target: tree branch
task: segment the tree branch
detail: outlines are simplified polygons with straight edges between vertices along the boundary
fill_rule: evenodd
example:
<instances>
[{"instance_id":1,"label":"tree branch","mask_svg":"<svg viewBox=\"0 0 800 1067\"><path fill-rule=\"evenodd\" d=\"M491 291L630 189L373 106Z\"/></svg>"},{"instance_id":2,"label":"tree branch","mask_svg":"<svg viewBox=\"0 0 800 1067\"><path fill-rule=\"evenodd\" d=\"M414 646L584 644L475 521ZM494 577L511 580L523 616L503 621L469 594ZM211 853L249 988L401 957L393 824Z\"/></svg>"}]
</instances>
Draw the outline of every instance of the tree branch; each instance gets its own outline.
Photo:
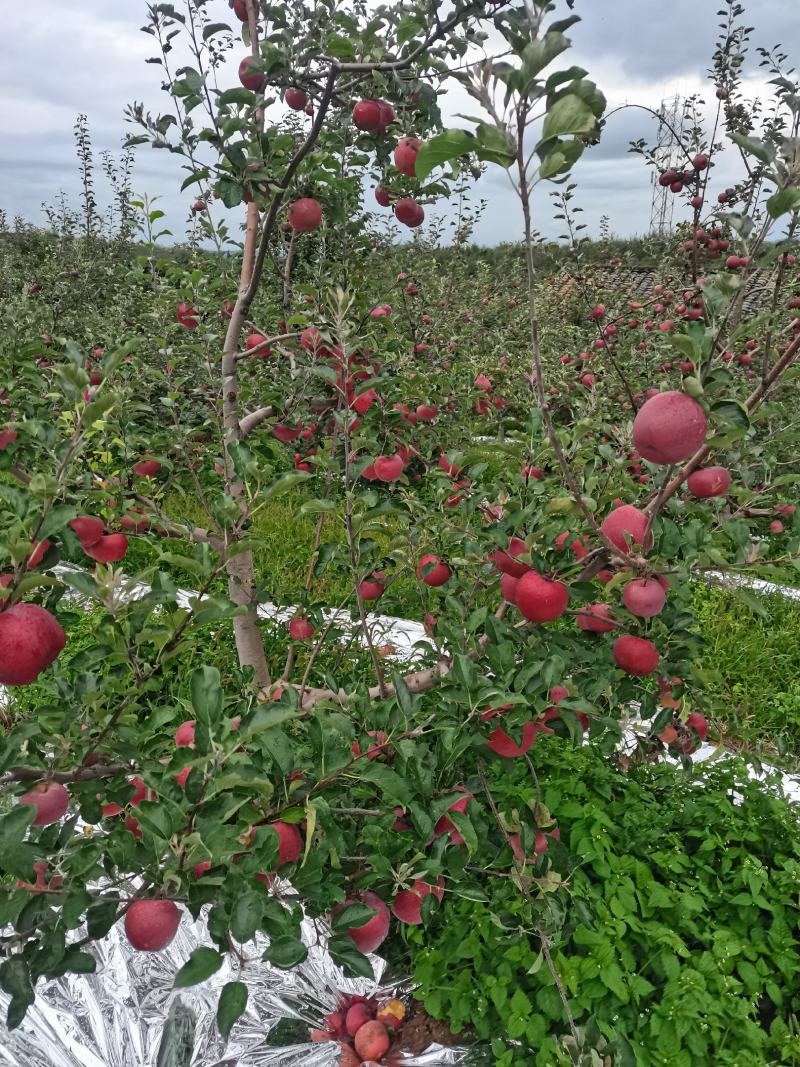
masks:
<instances>
[{"instance_id":1,"label":"tree branch","mask_svg":"<svg viewBox=\"0 0 800 1067\"><path fill-rule=\"evenodd\" d=\"M255 429L274 414L274 409L270 406L265 406L247 414L239 421L239 439L244 440Z\"/></svg>"}]
</instances>

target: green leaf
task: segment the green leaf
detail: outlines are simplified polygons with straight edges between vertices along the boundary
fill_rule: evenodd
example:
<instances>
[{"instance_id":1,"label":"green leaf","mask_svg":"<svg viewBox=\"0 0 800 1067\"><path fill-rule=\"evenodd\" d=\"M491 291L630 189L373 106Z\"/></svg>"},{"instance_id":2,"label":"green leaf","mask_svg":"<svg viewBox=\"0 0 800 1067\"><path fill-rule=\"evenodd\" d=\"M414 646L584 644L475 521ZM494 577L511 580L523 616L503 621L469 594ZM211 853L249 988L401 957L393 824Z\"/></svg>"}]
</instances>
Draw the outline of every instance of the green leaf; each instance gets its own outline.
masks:
<instances>
[{"instance_id":1,"label":"green leaf","mask_svg":"<svg viewBox=\"0 0 800 1067\"><path fill-rule=\"evenodd\" d=\"M446 131L433 137L422 146L416 158L416 177L423 182L435 168L451 160L474 151L476 147L476 139L472 134L464 130L455 129Z\"/></svg>"},{"instance_id":2,"label":"green leaf","mask_svg":"<svg viewBox=\"0 0 800 1067\"><path fill-rule=\"evenodd\" d=\"M425 24L421 19L411 16L404 16L398 24L396 33L398 45L401 45L406 43L424 30Z\"/></svg>"},{"instance_id":3,"label":"green leaf","mask_svg":"<svg viewBox=\"0 0 800 1067\"><path fill-rule=\"evenodd\" d=\"M767 211L772 218L776 219L789 212L794 210L800 206L800 187L796 186L790 186L777 192L767 200Z\"/></svg>"},{"instance_id":4,"label":"green leaf","mask_svg":"<svg viewBox=\"0 0 800 1067\"><path fill-rule=\"evenodd\" d=\"M302 941L289 935L284 935L273 940L262 958L280 969L291 969L304 961L308 955L308 948Z\"/></svg>"},{"instance_id":5,"label":"green leaf","mask_svg":"<svg viewBox=\"0 0 800 1067\"><path fill-rule=\"evenodd\" d=\"M407 782L394 771L379 761L362 759L353 770L360 778L376 785L387 800L391 802L398 802L404 806L410 802L410 792Z\"/></svg>"},{"instance_id":6,"label":"green leaf","mask_svg":"<svg viewBox=\"0 0 800 1067\"><path fill-rule=\"evenodd\" d=\"M748 429L750 425L749 414L743 404L734 398L723 398L711 404L710 409L713 414L721 420L739 428Z\"/></svg>"},{"instance_id":7,"label":"green leaf","mask_svg":"<svg viewBox=\"0 0 800 1067\"><path fill-rule=\"evenodd\" d=\"M570 169L582 154L585 147L583 143L577 139L569 140L555 140L547 150L539 168L539 174L542 179L549 179Z\"/></svg>"},{"instance_id":8,"label":"green leaf","mask_svg":"<svg viewBox=\"0 0 800 1067\"><path fill-rule=\"evenodd\" d=\"M97 594L97 585L91 574L79 571L64 571L61 575L61 579L64 584L81 594L88 597L95 598Z\"/></svg>"},{"instance_id":9,"label":"green leaf","mask_svg":"<svg viewBox=\"0 0 800 1067\"><path fill-rule=\"evenodd\" d=\"M101 901L91 905L86 914L87 929L89 936L95 939L103 938L117 921L118 911L118 905L116 901Z\"/></svg>"},{"instance_id":10,"label":"green leaf","mask_svg":"<svg viewBox=\"0 0 800 1067\"><path fill-rule=\"evenodd\" d=\"M332 925L334 932L346 931L353 928L361 927L375 917L378 910L358 901L347 905L337 912L333 918Z\"/></svg>"},{"instance_id":11,"label":"green leaf","mask_svg":"<svg viewBox=\"0 0 800 1067\"><path fill-rule=\"evenodd\" d=\"M32 823L36 813L34 807L29 805L16 805L5 815L0 820L0 864L7 860L20 845L25 838L28 828Z\"/></svg>"},{"instance_id":12,"label":"green leaf","mask_svg":"<svg viewBox=\"0 0 800 1067\"><path fill-rule=\"evenodd\" d=\"M10 1030L15 1029L23 1020L28 1009L34 1003L34 994L27 962L17 955L0 965L0 986L11 998L7 1011L7 1025Z\"/></svg>"},{"instance_id":13,"label":"green leaf","mask_svg":"<svg viewBox=\"0 0 800 1067\"><path fill-rule=\"evenodd\" d=\"M221 179L218 184L221 199L224 205L230 209L236 207L242 202L243 192L242 186L237 182L230 179Z\"/></svg>"},{"instance_id":14,"label":"green leaf","mask_svg":"<svg viewBox=\"0 0 800 1067\"><path fill-rule=\"evenodd\" d=\"M588 104L578 95L571 93L558 99L548 111L544 123L542 133L542 140L571 134L588 133L595 127L596 118Z\"/></svg>"},{"instance_id":15,"label":"green leaf","mask_svg":"<svg viewBox=\"0 0 800 1067\"><path fill-rule=\"evenodd\" d=\"M50 509L42 523L38 535L38 540L43 541L51 535L56 533L63 529L69 521L77 515L77 511L73 506L67 505L54 507Z\"/></svg>"},{"instance_id":16,"label":"green leaf","mask_svg":"<svg viewBox=\"0 0 800 1067\"><path fill-rule=\"evenodd\" d=\"M493 162L508 168L514 161L513 149L507 133L494 126L481 122L477 126L476 134L477 140L477 156L484 161Z\"/></svg>"},{"instance_id":17,"label":"green leaf","mask_svg":"<svg viewBox=\"0 0 800 1067\"><path fill-rule=\"evenodd\" d=\"M224 987L220 995L216 1017L218 1030L223 1039L227 1041L233 1026L245 1011L248 998L248 991L246 985L241 982L229 982Z\"/></svg>"},{"instance_id":18,"label":"green leaf","mask_svg":"<svg viewBox=\"0 0 800 1067\"><path fill-rule=\"evenodd\" d=\"M262 918L264 905L264 894L254 891L248 891L237 897L231 916L230 928L233 936L238 942L243 943L248 941L252 938L259 927Z\"/></svg>"},{"instance_id":19,"label":"green leaf","mask_svg":"<svg viewBox=\"0 0 800 1067\"><path fill-rule=\"evenodd\" d=\"M374 979L374 971L369 959L358 950L350 937L345 934L332 937L329 941L328 948L330 954L335 963L341 967L346 977L359 977Z\"/></svg>"},{"instance_id":20,"label":"green leaf","mask_svg":"<svg viewBox=\"0 0 800 1067\"><path fill-rule=\"evenodd\" d=\"M687 335L683 334L670 334L668 337L670 344L681 352L685 357L696 365L700 362L700 351L698 346L694 339Z\"/></svg>"},{"instance_id":21,"label":"green leaf","mask_svg":"<svg viewBox=\"0 0 800 1067\"><path fill-rule=\"evenodd\" d=\"M209 595L200 600L195 600L192 605L194 611L193 620L195 625L200 626L212 622L221 621L243 613L247 609L234 603L226 597L219 595L215 596Z\"/></svg>"},{"instance_id":22,"label":"green leaf","mask_svg":"<svg viewBox=\"0 0 800 1067\"><path fill-rule=\"evenodd\" d=\"M448 817L453 823L464 839L465 844L469 853L474 856L478 849L478 842L477 835L471 821L467 815L456 811L448 811Z\"/></svg>"},{"instance_id":23,"label":"green leaf","mask_svg":"<svg viewBox=\"0 0 800 1067\"><path fill-rule=\"evenodd\" d=\"M169 840L175 828L168 812L166 803L162 801L153 802L144 800L136 809L136 817L141 826L149 832L165 841Z\"/></svg>"},{"instance_id":24,"label":"green leaf","mask_svg":"<svg viewBox=\"0 0 800 1067\"><path fill-rule=\"evenodd\" d=\"M221 676L217 667L205 665L193 671L190 681L190 688L192 705L198 718L207 723L216 723L221 719L223 708L223 694L221 684Z\"/></svg>"},{"instance_id":25,"label":"green leaf","mask_svg":"<svg viewBox=\"0 0 800 1067\"><path fill-rule=\"evenodd\" d=\"M186 988L203 982L219 970L223 962L223 957L219 952L208 947L199 947L193 950L188 961L183 965L177 973L174 980L174 988Z\"/></svg>"},{"instance_id":26,"label":"green leaf","mask_svg":"<svg viewBox=\"0 0 800 1067\"><path fill-rule=\"evenodd\" d=\"M549 30L544 36L526 45L522 52L522 61L521 72L524 89L547 66L560 54L569 47L569 41L561 32Z\"/></svg>"},{"instance_id":27,"label":"green leaf","mask_svg":"<svg viewBox=\"0 0 800 1067\"><path fill-rule=\"evenodd\" d=\"M181 192L194 183L201 181L209 177L210 172L207 167L193 171L184 181L181 186Z\"/></svg>"},{"instance_id":28,"label":"green leaf","mask_svg":"<svg viewBox=\"0 0 800 1067\"><path fill-rule=\"evenodd\" d=\"M770 619L770 613L767 607L759 596L755 593L742 586L735 583L726 583L725 586L726 591L730 592L734 597L756 614L765 619Z\"/></svg>"},{"instance_id":29,"label":"green leaf","mask_svg":"<svg viewBox=\"0 0 800 1067\"><path fill-rule=\"evenodd\" d=\"M240 103L244 107L254 107L256 100L256 94L242 86L237 89L226 89L224 93L221 92L217 102L221 108L227 107L228 103Z\"/></svg>"},{"instance_id":30,"label":"green leaf","mask_svg":"<svg viewBox=\"0 0 800 1067\"><path fill-rule=\"evenodd\" d=\"M403 677L396 672L393 672L391 679L395 689L395 695L399 706L401 710L405 715L410 717L414 711L414 698Z\"/></svg>"},{"instance_id":31,"label":"green leaf","mask_svg":"<svg viewBox=\"0 0 800 1067\"><path fill-rule=\"evenodd\" d=\"M313 473L301 471L290 471L278 478L267 487L264 492L264 500L272 499L292 489L313 477Z\"/></svg>"},{"instance_id":32,"label":"green leaf","mask_svg":"<svg viewBox=\"0 0 800 1067\"><path fill-rule=\"evenodd\" d=\"M225 23L218 22L216 23L210 23L205 26L202 34L203 40L207 41L212 36L217 33L231 33L231 27Z\"/></svg>"},{"instance_id":33,"label":"green leaf","mask_svg":"<svg viewBox=\"0 0 800 1067\"><path fill-rule=\"evenodd\" d=\"M335 501L319 498L315 498L305 502L298 510L298 516L303 517L327 513L334 513L338 511L339 506Z\"/></svg>"},{"instance_id":34,"label":"green leaf","mask_svg":"<svg viewBox=\"0 0 800 1067\"><path fill-rule=\"evenodd\" d=\"M348 60L354 58L356 53L355 48L355 43L350 38L336 34L332 34L328 36L326 44L326 50L328 54L336 58Z\"/></svg>"},{"instance_id":35,"label":"green leaf","mask_svg":"<svg viewBox=\"0 0 800 1067\"><path fill-rule=\"evenodd\" d=\"M750 138L743 134L737 132L729 133L730 138L747 154L752 155L762 162L769 163L775 158L775 150L773 146L758 139Z\"/></svg>"}]
</instances>

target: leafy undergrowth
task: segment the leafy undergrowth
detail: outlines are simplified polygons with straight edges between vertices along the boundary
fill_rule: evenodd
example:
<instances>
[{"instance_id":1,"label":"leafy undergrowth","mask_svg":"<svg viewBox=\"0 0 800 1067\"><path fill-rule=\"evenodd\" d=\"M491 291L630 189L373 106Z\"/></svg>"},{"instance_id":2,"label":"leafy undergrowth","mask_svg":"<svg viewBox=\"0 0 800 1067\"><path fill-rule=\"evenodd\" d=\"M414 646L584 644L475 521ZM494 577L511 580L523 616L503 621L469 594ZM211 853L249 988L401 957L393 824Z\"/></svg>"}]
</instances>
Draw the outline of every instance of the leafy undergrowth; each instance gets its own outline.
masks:
<instances>
[{"instance_id":1,"label":"leafy undergrowth","mask_svg":"<svg viewBox=\"0 0 800 1067\"><path fill-rule=\"evenodd\" d=\"M749 596L746 604L739 594L699 584L693 600L698 629L705 641L702 668L716 697L717 714L715 726L723 735L752 746L768 755L777 755L796 765L800 757L800 603L777 594Z\"/></svg>"},{"instance_id":2,"label":"leafy undergrowth","mask_svg":"<svg viewBox=\"0 0 800 1067\"><path fill-rule=\"evenodd\" d=\"M427 926L409 928L414 976L427 1011L493 1042L496 1066L571 1063L555 1046L570 1031L561 998L541 948L543 932L567 993L584 1053L594 1049L640 1067L695 1067L699 1064L759 1067L800 1063L800 1044L793 1021L800 1007L796 888L800 865L800 837L796 811L778 796L750 780L739 760L726 760L693 773L666 766L639 766L624 776L588 746L576 750L555 739L543 739L533 751L543 804L561 835L527 872L535 876L532 905L518 886L510 848L502 849L491 863L498 876L482 881L490 895L481 901L447 893L438 915ZM487 780L500 814L513 826L514 810L536 806L538 784L522 760L490 766ZM499 1035L522 1043L511 1048Z\"/></svg>"}]
</instances>

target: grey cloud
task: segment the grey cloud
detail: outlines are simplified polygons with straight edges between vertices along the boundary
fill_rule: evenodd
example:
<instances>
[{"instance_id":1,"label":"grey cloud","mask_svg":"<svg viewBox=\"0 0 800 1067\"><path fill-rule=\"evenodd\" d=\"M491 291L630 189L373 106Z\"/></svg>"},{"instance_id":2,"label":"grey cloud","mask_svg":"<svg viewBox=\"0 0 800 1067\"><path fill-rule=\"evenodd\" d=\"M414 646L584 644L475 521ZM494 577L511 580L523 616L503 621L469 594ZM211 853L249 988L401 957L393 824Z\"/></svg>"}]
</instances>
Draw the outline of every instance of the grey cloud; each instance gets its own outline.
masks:
<instances>
[{"instance_id":1,"label":"grey cloud","mask_svg":"<svg viewBox=\"0 0 800 1067\"><path fill-rule=\"evenodd\" d=\"M159 89L160 69L143 62L153 49L150 39L138 31L145 18L145 0L69 0L69 4L40 4L34 19L21 4L4 11L4 32L15 48L6 50L0 72L0 208L41 222L40 204L63 190L77 199L79 184L71 126L78 111L88 113L96 153L105 148L116 153L128 128L123 119L123 106L137 98L153 111L165 110L169 103ZM577 0L576 10L585 20L570 31L576 48L565 58L588 69L615 104L630 79L645 85L651 100L658 100L664 81L681 76L703 78L716 34L718 0ZM592 232L604 214L621 234L642 232L648 227L650 194L649 171L627 151L630 141L640 136L653 140L656 123L641 110L618 111L608 120L601 143L587 151L573 173L579 186L577 197ZM179 237L188 211L189 193L178 193L183 175L178 157L144 147L138 149L133 181L136 191L160 196L169 227ZM485 243L518 239L517 203L504 174L494 167L475 185L473 203L484 196L489 203L475 233ZM800 52L800 24L793 0L752 1L754 42L769 45L780 39L790 53ZM560 232L560 224L554 223L547 185L536 194L537 227L550 237ZM733 176L733 158L724 155L711 183L727 184ZM210 0L210 14L227 19L225 0ZM106 202L105 178L97 171L98 200ZM458 97L451 110L471 112L475 107ZM234 228L241 213L232 212L227 215ZM439 211L449 216L453 207L442 204Z\"/></svg>"},{"instance_id":2,"label":"grey cloud","mask_svg":"<svg viewBox=\"0 0 800 1067\"><path fill-rule=\"evenodd\" d=\"M586 57L585 65L591 70L592 57L599 55L606 61L611 57L617 60L622 74L656 81L686 74L698 74L707 70L721 19L717 13L724 5L718 0L578 0L575 10L583 19L571 32L578 59ZM800 21L795 0L751 0L746 6L746 18L756 29L750 46L771 47L778 41L792 54L796 54L800 45Z\"/></svg>"}]
</instances>

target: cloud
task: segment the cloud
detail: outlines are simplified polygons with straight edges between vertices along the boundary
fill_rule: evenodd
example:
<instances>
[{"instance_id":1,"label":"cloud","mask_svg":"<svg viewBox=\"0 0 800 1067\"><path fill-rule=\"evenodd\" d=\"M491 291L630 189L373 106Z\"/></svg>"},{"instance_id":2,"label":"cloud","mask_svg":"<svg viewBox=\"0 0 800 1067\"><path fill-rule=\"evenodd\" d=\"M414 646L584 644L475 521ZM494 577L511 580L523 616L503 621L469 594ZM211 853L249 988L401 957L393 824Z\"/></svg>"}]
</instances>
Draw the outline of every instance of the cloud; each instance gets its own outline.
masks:
<instances>
[{"instance_id":1,"label":"cloud","mask_svg":"<svg viewBox=\"0 0 800 1067\"><path fill-rule=\"evenodd\" d=\"M144 63L153 52L153 40L139 30L146 17L145 0L71 0L67 3L38 5L35 19L24 5L12 5L4 14L4 39L15 44L5 49L0 72L0 208L41 223L41 202L64 190L77 200L80 187L71 128L78 113L88 114L94 149L118 152L127 128L123 118L124 105L138 99L155 112L167 109L169 101L160 90L160 68ZM699 92L715 104L706 73L717 32L719 0L577 0L576 10L584 19L570 31L575 49L562 58L586 68L606 94L611 109L635 101L656 109L663 98ZM601 142L587 151L573 173L578 185L575 202L584 208L583 219L594 233L605 214L620 235L646 232L650 209L650 175L640 159L627 153L630 141L641 136L652 141L658 125L645 111L630 108L616 111L608 119ZM133 188L160 197L170 230L182 234L191 193L180 194L180 158L142 146L137 152ZM488 204L476 228L476 239L486 243L519 239L519 216L515 198L504 173L492 168L470 193L474 204L484 197ZM772 46L778 40L790 55L800 52L800 20L791 0L758 0L752 45ZM551 237L561 232L547 194L553 187L545 182L534 198L538 230ZM475 105L458 86L445 103L445 116L452 121L456 112L475 112ZM714 175L714 187L732 181L734 157L723 154ZM765 80L751 51L749 93L764 92ZM225 0L209 0L209 16L224 22L228 15ZM453 219L453 206L443 203L427 214ZM102 174L97 175L98 200L107 200ZM223 73L233 84L235 59ZM234 231L241 212L228 215Z\"/></svg>"}]
</instances>

